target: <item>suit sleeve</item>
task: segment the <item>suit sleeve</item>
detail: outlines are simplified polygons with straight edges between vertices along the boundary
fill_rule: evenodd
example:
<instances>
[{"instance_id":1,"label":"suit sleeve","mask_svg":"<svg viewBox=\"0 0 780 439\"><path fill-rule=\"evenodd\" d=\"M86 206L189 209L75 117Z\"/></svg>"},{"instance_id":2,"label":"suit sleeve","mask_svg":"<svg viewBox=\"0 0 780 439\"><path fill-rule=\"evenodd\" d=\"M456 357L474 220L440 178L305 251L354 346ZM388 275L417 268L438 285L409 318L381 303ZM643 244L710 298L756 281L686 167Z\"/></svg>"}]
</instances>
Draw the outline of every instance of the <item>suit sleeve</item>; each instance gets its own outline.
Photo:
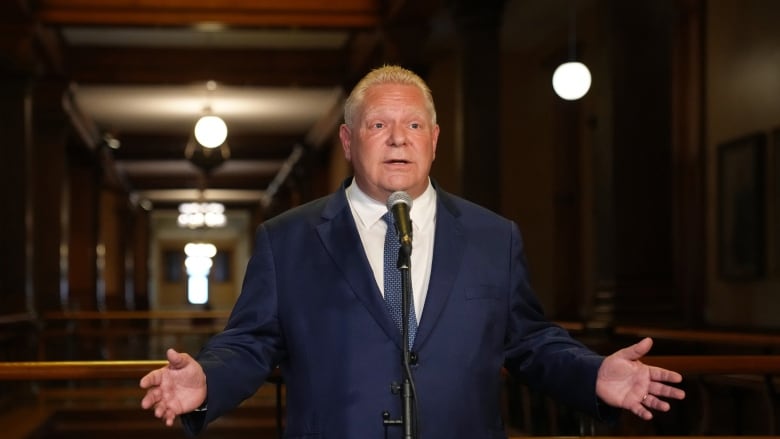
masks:
<instances>
[{"instance_id":1,"label":"suit sleeve","mask_svg":"<svg viewBox=\"0 0 780 439\"><path fill-rule=\"evenodd\" d=\"M526 263L521 235L516 224L512 223L511 232L509 315L505 345L505 366L512 375L524 380L531 388L547 394L560 402L600 418L604 416L611 418L611 414L604 411L595 393L597 372L604 358L571 337L566 330L548 320L544 315L542 308L529 283Z\"/></svg>"},{"instance_id":2,"label":"suit sleeve","mask_svg":"<svg viewBox=\"0 0 780 439\"><path fill-rule=\"evenodd\" d=\"M203 368L207 378L207 411L184 415L182 419L187 434L196 435L210 422L232 409L256 392L279 362L284 352L278 316L275 266L267 228L261 225L256 235L254 252L248 264L241 293L233 309L225 330L211 339L196 357Z\"/></svg>"}]
</instances>

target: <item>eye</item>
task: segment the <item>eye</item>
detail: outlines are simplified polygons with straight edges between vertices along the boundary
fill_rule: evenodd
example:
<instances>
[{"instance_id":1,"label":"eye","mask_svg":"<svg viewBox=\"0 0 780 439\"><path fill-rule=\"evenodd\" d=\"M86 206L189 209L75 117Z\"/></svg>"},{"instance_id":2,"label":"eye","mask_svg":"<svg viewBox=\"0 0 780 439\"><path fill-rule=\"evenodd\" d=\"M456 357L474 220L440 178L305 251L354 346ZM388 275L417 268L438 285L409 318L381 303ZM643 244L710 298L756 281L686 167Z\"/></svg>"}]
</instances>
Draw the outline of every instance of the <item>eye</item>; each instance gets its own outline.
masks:
<instances>
[{"instance_id":1,"label":"eye","mask_svg":"<svg viewBox=\"0 0 780 439\"><path fill-rule=\"evenodd\" d=\"M381 122L376 122L371 125L372 128L380 129L384 127L384 124Z\"/></svg>"},{"instance_id":2,"label":"eye","mask_svg":"<svg viewBox=\"0 0 780 439\"><path fill-rule=\"evenodd\" d=\"M414 129L418 129L421 128L421 124L415 122L410 124L410 128Z\"/></svg>"}]
</instances>

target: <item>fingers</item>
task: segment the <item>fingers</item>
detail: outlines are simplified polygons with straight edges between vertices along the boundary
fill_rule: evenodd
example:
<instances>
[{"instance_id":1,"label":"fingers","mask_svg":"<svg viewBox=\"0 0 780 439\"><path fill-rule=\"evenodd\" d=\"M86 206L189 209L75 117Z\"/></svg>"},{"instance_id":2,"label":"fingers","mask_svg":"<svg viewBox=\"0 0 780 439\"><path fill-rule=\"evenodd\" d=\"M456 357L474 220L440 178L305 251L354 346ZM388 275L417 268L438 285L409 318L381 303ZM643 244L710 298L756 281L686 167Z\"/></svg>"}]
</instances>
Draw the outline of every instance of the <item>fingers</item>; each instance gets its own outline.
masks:
<instances>
[{"instance_id":1,"label":"fingers","mask_svg":"<svg viewBox=\"0 0 780 439\"><path fill-rule=\"evenodd\" d=\"M657 382L651 382L648 388L648 394L653 395L657 397L669 398L681 400L685 398L685 392L681 389L661 383Z\"/></svg>"},{"instance_id":2,"label":"fingers","mask_svg":"<svg viewBox=\"0 0 780 439\"><path fill-rule=\"evenodd\" d=\"M631 411L643 420L651 420L653 417L653 411L665 412L669 411L671 407L669 403L659 398L655 395L651 393L645 394L634 403Z\"/></svg>"},{"instance_id":3,"label":"fingers","mask_svg":"<svg viewBox=\"0 0 780 439\"><path fill-rule=\"evenodd\" d=\"M657 396L681 400L685 398L685 393L683 390L664 383L681 383L683 378L682 375L676 372L664 369L654 367L650 367L650 371L651 381L648 387L648 393Z\"/></svg>"},{"instance_id":4,"label":"fingers","mask_svg":"<svg viewBox=\"0 0 780 439\"><path fill-rule=\"evenodd\" d=\"M148 409L154 406L160 401L162 400L162 391L158 388L153 388L146 393L141 402L142 409Z\"/></svg>"},{"instance_id":5,"label":"fingers","mask_svg":"<svg viewBox=\"0 0 780 439\"><path fill-rule=\"evenodd\" d=\"M158 386L161 381L161 373L159 369L150 372L140 379L139 385L143 389L148 389L154 386Z\"/></svg>"},{"instance_id":6,"label":"fingers","mask_svg":"<svg viewBox=\"0 0 780 439\"><path fill-rule=\"evenodd\" d=\"M640 403L645 407L654 410L663 412L667 412L671 407L669 403L663 400L652 394L647 394Z\"/></svg>"},{"instance_id":7,"label":"fingers","mask_svg":"<svg viewBox=\"0 0 780 439\"><path fill-rule=\"evenodd\" d=\"M633 406L631 410L637 416L645 420L649 420L653 418L653 411L664 412L668 412L671 408L670 403L661 398L672 398L681 400L686 396L683 390L656 382L651 382L648 388L648 393L644 394Z\"/></svg>"},{"instance_id":8,"label":"fingers","mask_svg":"<svg viewBox=\"0 0 780 439\"><path fill-rule=\"evenodd\" d=\"M176 416L172 411L167 411L169 412L166 412L165 422L166 426L171 427L173 426Z\"/></svg>"},{"instance_id":9,"label":"fingers","mask_svg":"<svg viewBox=\"0 0 780 439\"><path fill-rule=\"evenodd\" d=\"M657 367L650 366L650 378L655 381L677 383L681 382L683 377L680 373L673 371Z\"/></svg>"},{"instance_id":10,"label":"fingers","mask_svg":"<svg viewBox=\"0 0 780 439\"><path fill-rule=\"evenodd\" d=\"M164 367L150 372L141 379L139 384L141 388L146 389L151 388L149 387L160 385L162 381L163 371L167 368ZM166 352L167 359L169 363L169 368L178 369L184 367L187 362L187 357L170 348Z\"/></svg>"},{"instance_id":11,"label":"fingers","mask_svg":"<svg viewBox=\"0 0 780 439\"><path fill-rule=\"evenodd\" d=\"M169 427L173 425L177 416L176 411L169 405L172 401L166 400L163 390L160 386L165 386L164 382L172 373L171 369L180 369L186 367L192 359L188 355L179 353L173 349L167 349L166 354L169 365L150 372L139 380L140 387L148 390L140 402L143 409L152 409L155 417L162 420Z\"/></svg>"},{"instance_id":12,"label":"fingers","mask_svg":"<svg viewBox=\"0 0 780 439\"><path fill-rule=\"evenodd\" d=\"M151 408L158 399L153 395L151 391L146 393L146 395L142 398L141 405L142 409L147 409Z\"/></svg>"},{"instance_id":13,"label":"fingers","mask_svg":"<svg viewBox=\"0 0 780 439\"><path fill-rule=\"evenodd\" d=\"M142 401L142 407L146 409L154 407L153 413L155 417L164 421L165 425L169 427L173 426L175 420L177 415L175 411L166 405L160 396L158 392L148 392Z\"/></svg>"},{"instance_id":14,"label":"fingers","mask_svg":"<svg viewBox=\"0 0 780 439\"><path fill-rule=\"evenodd\" d=\"M644 407L641 403L637 403L630 411L640 418L647 421L652 420L653 416L652 412L648 409Z\"/></svg>"},{"instance_id":15,"label":"fingers","mask_svg":"<svg viewBox=\"0 0 780 439\"><path fill-rule=\"evenodd\" d=\"M631 411L637 416L644 420L650 420L654 417L651 409L655 410L666 411L659 408L662 406L658 403L663 401L658 400L653 395L645 394L639 401L634 404Z\"/></svg>"}]
</instances>

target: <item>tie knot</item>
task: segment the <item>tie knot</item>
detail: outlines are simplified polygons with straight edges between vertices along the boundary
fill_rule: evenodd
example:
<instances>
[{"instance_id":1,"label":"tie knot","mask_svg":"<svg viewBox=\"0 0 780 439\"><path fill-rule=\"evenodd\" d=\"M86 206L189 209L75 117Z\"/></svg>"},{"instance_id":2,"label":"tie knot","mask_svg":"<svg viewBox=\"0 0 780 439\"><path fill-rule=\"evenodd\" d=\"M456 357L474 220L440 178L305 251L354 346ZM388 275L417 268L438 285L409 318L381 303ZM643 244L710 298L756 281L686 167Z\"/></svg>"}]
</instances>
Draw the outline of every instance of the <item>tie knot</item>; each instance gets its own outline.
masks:
<instances>
[{"instance_id":1,"label":"tie knot","mask_svg":"<svg viewBox=\"0 0 780 439\"><path fill-rule=\"evenodd\" d=\"M394 225L394 219L393 215L391 211L388 211L381 217L388 226L389 227Z\"/></svg>"}]
</instances>

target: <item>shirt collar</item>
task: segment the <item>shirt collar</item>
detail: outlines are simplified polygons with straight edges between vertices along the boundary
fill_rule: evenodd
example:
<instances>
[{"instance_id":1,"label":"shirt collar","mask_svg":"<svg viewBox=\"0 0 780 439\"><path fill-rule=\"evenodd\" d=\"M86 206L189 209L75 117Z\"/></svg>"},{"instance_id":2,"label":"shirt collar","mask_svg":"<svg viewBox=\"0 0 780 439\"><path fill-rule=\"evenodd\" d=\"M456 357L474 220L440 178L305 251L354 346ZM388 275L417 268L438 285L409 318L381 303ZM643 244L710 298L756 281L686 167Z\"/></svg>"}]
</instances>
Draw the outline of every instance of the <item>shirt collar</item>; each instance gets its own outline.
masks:
<instances>
[{"instance_id":1,"label":"shirt collar","mask_svg":"<svg viewBox=\"0 0 780 439\"><path fill-rule=\"evenodd\" d=\"M388 210L386 204L378 201L370 197L360 189L353 179L352 183L346 188L346 196L356 215L356 219L366 228L372 228L378 221L382 221L382 217ZM432 224L435 217L435 208L436 192L429 180L426 190L417 198L413 200L410 214L413 230L421 230L427 228L429 224Z\"/></svg>"}]
</instances>

